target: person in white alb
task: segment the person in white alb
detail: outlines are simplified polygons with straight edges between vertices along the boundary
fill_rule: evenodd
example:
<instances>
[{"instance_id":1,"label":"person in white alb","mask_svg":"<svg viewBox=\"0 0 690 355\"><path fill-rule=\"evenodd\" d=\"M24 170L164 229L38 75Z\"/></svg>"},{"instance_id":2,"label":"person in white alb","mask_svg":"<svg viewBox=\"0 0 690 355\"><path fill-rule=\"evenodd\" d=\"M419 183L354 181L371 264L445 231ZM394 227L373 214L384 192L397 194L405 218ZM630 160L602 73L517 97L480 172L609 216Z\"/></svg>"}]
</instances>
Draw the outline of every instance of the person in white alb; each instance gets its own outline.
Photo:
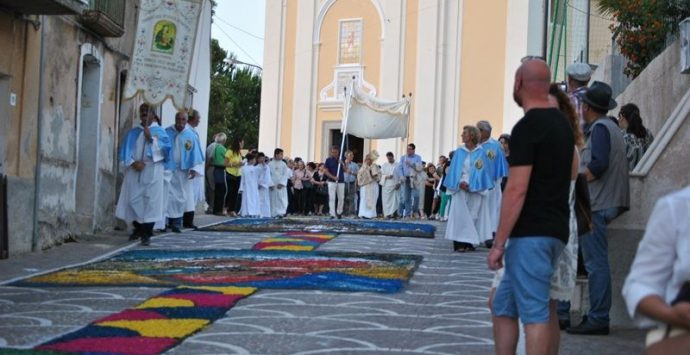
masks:
<instances>
[{"instance_id":1,"label":"person in white alb","mask_svg":"<svg viewBox=\"0 0 690 355\"><path fill-rule=\"evenodd\" d=\"M167 191L167 216L173 231L179 233L182 226L182 218L185 212L194 211L195 207L195 200L192 180L201 173L195 169L203 170L204 159L198 136L187 122L187 113L182 111L175 114L175 124L165 128L172 145L165 164L170 180Z\"/></svg>"},{"instance_id":2,"label":"person in white alb","mask_svg":"<svg viewBox=\"0 0 690 355\"><path fill-rule=\"evenodd\" d=\"M656 204L648 222L644 236L640 243L634 260L622 290L629 314L636 324L643 327L657 327L647 334L647 354L685 354L690 347L690 186L661 198Z\"/></svg>"},{"instance_id":3,"label":"person in white alb","mask_svg":"<svg viewBox=\"0 0 690 355\"><path fill-rule=\"evenodd\" d=\"M164 161L170 148L170 141L168 136L155 120L153 110L148 104L142 104L139 109L141 126L132 128L125 137L119 153L119 158L123 163L126 169L123 183L116 209L116 217L134 225L134 232L130 235L130 240L135 240L141 238L142 245L149 245L149 240L152 235L155 222L162 219L164 206L163 185Z\"/></svg>"},{"instance_id":4,"label":"person in white alb","mask_svg":"<svg viewBox=\"0 0 690 355\"><path fill-rule=\"evenodd\" d=\"M381 166L381 176L380 183L382 187L382 194L383 214L385 218L390 218L394 217L397 211L399 203L400 177L398 174L398 164L395 160L394 155L391 151L386 154L387 161Z\"/></svg>"},{"instance_id":5,"label":"person in white alb","mask_svg":"<svg viewBox=\"0 0 690 355\"><path fill-rule=\"evenodd\" d=\"M205 182L204 178L205 174L205 164L206 158L205 151L202 149L204 161L192 169L198 174L192 179L194 204L195 208L200 203L205 202ZM200 113L196 110L192 110L189 115L188 120L188 124L191 126L192 130L196 135L197 141L201 142L196 128L200 123ZM183 227L187 228L198 229L194 223L195 210L186 211L183 216Z\"/></svg>"},{"instance_id":6,"label":"person in white alb","mask_svg":"<svg viewBox=\"0 0 690 355\"><path fill-rule=\"evenodd\" d=\"M283 150L277 147L274 151L274 157L268 164L273 185L270 189L270 195L271 217L282 217L286 215L288 204L288 198L287 185L288 181L292 176L292 172L283 159Z\"/></svg>"}]
</instances>

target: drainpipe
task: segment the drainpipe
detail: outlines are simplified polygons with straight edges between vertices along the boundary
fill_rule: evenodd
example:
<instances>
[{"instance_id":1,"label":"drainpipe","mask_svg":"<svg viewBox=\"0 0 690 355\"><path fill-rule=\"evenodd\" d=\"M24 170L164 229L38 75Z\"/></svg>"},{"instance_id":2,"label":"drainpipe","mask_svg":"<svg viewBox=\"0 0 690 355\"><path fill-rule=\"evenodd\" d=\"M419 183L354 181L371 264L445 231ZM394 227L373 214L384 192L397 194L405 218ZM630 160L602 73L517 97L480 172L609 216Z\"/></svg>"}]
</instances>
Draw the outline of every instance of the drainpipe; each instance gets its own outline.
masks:
<instances>
[{"instance_id":1,"label":"drainpipe","mask_svg":"<svg viewBox=\"0 0 690 355\"><path fill-rule=\"evenodd\" d=\"M34 215L33 222L32 251L37 251L38 245L39 235L38 218L39 208L41 165L42 135L42 115L44 94L44 71L45 59L44 52L45 20L45 15L43 15L40 20L41 26L39 69L39 86L38 101L37 124L36 164L34 181L35 187L34 202L33 211Z\"/></svg>"}]
</instances>

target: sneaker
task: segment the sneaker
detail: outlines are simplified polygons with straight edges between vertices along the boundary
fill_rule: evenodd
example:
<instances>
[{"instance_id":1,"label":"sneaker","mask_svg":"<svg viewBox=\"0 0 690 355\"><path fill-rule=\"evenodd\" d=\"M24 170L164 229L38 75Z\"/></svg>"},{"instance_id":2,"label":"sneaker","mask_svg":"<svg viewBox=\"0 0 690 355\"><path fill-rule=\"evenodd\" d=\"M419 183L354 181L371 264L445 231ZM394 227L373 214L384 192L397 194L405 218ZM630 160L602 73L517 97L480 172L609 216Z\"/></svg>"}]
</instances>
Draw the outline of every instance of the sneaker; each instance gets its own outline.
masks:
<instances>
[{"instance_id":1,"label":"sneaker","mask_svg":"<svg viewBox=\"0 0 690 355\"><path fill-rule=\"evenodd\" d=\"M184 225L183 228L191 229L196 230L199 228L196 225L192 224L190 225Z\"/></svg>"},{"instance_id":2,"label":"sneaker","mask_svg":"<svg viewBox=\"0 0 690 355\"><path fill-rule=\"evenodd\" d=\"M150 246L150 237L142 237L140 244L143 246Z\"/></svg>"},{"instance_id":3,"label":"sneaker","mask_svg":"<svg viewBox=\"0 0 690 355\"><path fill-rule=\"evenodd\" d=\"M579 335L609 335L610 330L608 325L604 326L596 325L591 323L585 320L577 326L567 328L566 331L568 334Z\"/></svg>"},{"instance_id":4,"label":"sneaker","mask_svg":"<svg viewBox=\"0 0 690 355\"><path fill-rule=\"evenodd\" d=\"M569 319L559 319L559 326L560 330L565 330L569 328L570 328L571 324Z\"/></svg>"},{"instance_id":5,"label":"sneaker","mask_svg":"<svg viewBox=\"0 0 690 355\"><path fill-rule=\"evenodd\" d=\"M171 228L172 232L177 233L181 233L181 230L177 227L173 227Z\"/></svg>"}]
</instances>

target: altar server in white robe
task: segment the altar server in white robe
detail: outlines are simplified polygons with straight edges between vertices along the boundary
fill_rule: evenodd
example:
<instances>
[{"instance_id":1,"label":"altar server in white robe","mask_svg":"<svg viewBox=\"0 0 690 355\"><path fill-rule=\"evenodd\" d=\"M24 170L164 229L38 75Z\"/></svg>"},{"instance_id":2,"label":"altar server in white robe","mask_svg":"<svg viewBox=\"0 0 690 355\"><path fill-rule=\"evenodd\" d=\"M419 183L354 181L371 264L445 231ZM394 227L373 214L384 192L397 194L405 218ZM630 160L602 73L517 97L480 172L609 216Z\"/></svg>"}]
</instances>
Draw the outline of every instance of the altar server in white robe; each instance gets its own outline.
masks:
<instances>
[{"instance_id":1,"label":"altar server in white robe","mask_svg":"<svg viewBox=\"0 0 690 355\"><path fill-rule=\"evenodd\" d=\"M166 169L170 178L167 194L167 216L173 231L179 233L182 226L182 218L184 213L195 209L195 201L192 181L200 173L193 169L203 166L204 161L203 152L197 135L187 123L187 113L182 111L175 114L175 124L165 128L172 144L166 163Z\"/></svg>"},{"instance_id":2,"label":"altar server in white robe","mask_svg":"<svg viewBox=\"0 0 690 355\"><path fill-rule=\"evenodd\" d=\"M242 194L241 203L240 216L245 217L257 217L261 214L260 207L259 182L259 177L261 173L260 167L256 166L256 153L250 152L245 157L246 161L241 170L242 178L240 181L240 186L238 191Z\"/></svg>"},{"instance_id":3,"label":"altar server in white robe","mask_svg":"<svg viewBox=\"0 0 690 355\"><path fill-rule=\"evenodd\" d=\"M257 158L256 167L258 170L259 200L260 212L259 216L263 218L271 218L271 198L270 189L273 185L270 169L266 160L266 157L263 152L259 152Z\"/></svg>"},{"instance_id":4,"label":"altar server in white robe","mask_svg":"<svg viewBox=\"0 0 690 355\"><path fill-rule=\"evenodd\" d=\"M501 143L491 137L492 127L488 121L478 121L477 126L480 132L480 145L485 151L490 163L491 175L494 182L494 188L488 191L485 201L490 214L491 227L492 237L495 233L498 225L502 198L501 183L502 179L508 176L508 163Z\"/></svg>"},{"instance_id":5,"label":"altar server in white robe","mask_svg":"<svg viewBox=\"0 0 690 355\"><path fill-rule=\"evenodd\" d=\"M116 217L124 220L127 224L132 223L135 228L129 240L135 240L141 238L142 245L149 245L155 222L163 218L163 185L164 161L170 149L170 141L168 135L155 120L153 110L146 104L142 104L139 110L141 122L141 126L132 128L127 134L121 146L119 157L126 169L123 183L116 209Z\"/></svg>"},{"instance_id":6,"label":"altar server in white robe","mask_svg":"<svg viewBox=\"0 0 690 355\"><path fill-rule=\"evenodd\" d=\"M473 126L464 126L462 136L463 145L454 152L450 168L444 180L444 185L452 196L445 238L454 241L454 251L473 251L474 247L491 238L491 232L490 217L486 208L482 208L483 200L488 192L494 185L489 167L489 161L483 149L478 146L479 136L479 130Z\"/></svg>"},{"instance_id":7,"label":"altar server in white robe","mask_svg":"<svg viewBox=\"0 0 690 355\"><path fill-rule=\"evenodd\" d=\"M282 217L286 215L288 204L288 198L287 185L288 181L292 176L292 172L283 160L283 150L277 147L274 152L274 157L268 164L273 185L270 189L270 195L271 217Z\"/></svg>"},{"instance_id":8,"label":"altar server in white robe","mask_svg":"<svg viewBox=\"0 0 690 355\"><path fill-rule=\"evenodd\" d=\"M399 205L400 178L398 164L395 160L394 154L391 151L386 154L387 161L382 165L380 183L382 187L382 195L383 213L385 218L392 218L397 212Z\"/></svg>"},{"instance_id":9,"label":"altar server in white robe","mask_svg":"<svg viewBox=\"0 0 690 355\"><path fill-rule=\"evenodd\" d=\"M374 150L366 155L364 162L359 170L357 177L357 183L360 188L359 209L358 216L364 218L368 219L377 217L376 207L379 195L379 187L378 183L380 179L381 173L379 166L374 163L379 157L377 150Z\"/></svg>"},{"instance_id":10,"label":"altar server in white robe","mask_svg":"<svg viewBox=\"0 0 690 355\"><path fill-rule=\"evenodd\" d=\"M205 150L202 149L201 151L205 161L191 169L197 173L197 174L192 180L195 210L186 211L183 216L183 227L195 229L197 228L194 223L194 219L196 206L201 203L205 203L205 182L204 178L205 174L205 163L206 157ZM199 134L195 128L200 124L200 113L196 110L191 110L188 117L188 123L191 127L197 138L197 141L201 142Z\"/></svg>"}]
</instances>

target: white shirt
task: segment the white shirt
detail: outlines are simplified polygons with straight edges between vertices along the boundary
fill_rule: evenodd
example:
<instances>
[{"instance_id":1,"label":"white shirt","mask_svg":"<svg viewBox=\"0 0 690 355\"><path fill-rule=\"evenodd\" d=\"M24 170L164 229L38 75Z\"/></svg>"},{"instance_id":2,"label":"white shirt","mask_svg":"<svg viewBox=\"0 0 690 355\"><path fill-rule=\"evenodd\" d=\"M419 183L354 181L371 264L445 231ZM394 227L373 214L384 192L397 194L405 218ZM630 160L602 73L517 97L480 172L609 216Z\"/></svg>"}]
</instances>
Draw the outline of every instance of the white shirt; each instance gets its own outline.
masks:
<instances>
[{"instance_id":1,"label":"white shirt","mask_svg":"<svg viewBox=\"0 0 690 355\"><path fill-rule=\"evenodd\" d=\"M623 288L623 294L630 315L639 326L651 326L659 323L637 312L637 308L641 300L647 296L658 295L669 304L675 299L683 283L690 280L690 186L682 190L663 197L657 202L648 222L645 234L639 245L637 253Z\"/></svg>"}]
</instances>

